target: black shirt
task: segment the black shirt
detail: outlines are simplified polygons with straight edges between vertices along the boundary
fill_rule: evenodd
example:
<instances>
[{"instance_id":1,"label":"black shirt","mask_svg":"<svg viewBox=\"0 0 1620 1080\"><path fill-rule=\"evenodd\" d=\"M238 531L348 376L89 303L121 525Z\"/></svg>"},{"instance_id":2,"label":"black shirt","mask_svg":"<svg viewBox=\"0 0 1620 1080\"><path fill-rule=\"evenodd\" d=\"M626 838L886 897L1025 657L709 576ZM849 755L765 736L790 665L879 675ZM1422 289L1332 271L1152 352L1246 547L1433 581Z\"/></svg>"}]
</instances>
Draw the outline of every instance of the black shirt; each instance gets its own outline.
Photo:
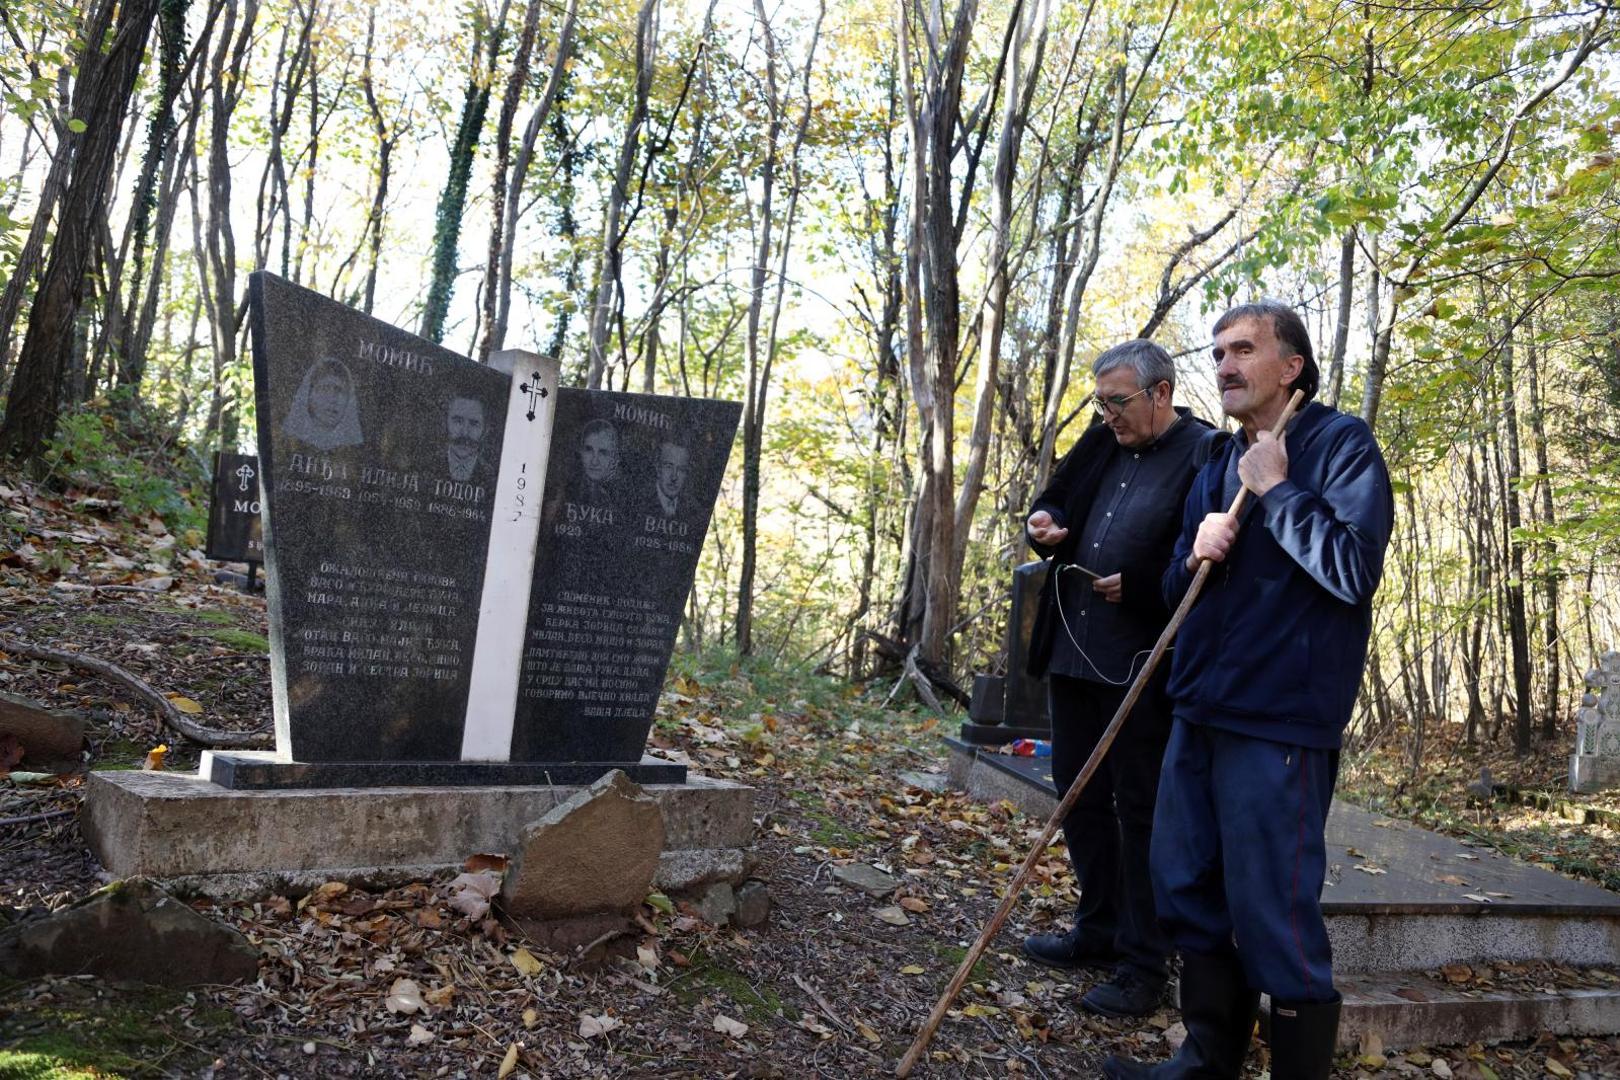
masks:
<instances>
[{"instance_id":1,"label":"black shirt","mask_svg":"<svg viewBox=\"0 0 1620 1080\"><path fill-rule=\"evenodd\" d=\"M1112 455L1102 468L1096 494L1082 523L1069 522L1070 529L1078 528L1078 541L1073 550L1072 563L1105 577L1140 559L1142 548L1158 546L1162 537L1178 532L1186 493L1197 468L1197 452L1209 429L1183 415L1148 446L1126 448L1114 443ZM1158 628L1093 591L1091 574L1054 561L1054 571L1059 575L1053 624L1054 639L1049 671L1064 675L1118 685L1127 684L1140 669L1162 626Z\"/></svg>"}]
</instances>

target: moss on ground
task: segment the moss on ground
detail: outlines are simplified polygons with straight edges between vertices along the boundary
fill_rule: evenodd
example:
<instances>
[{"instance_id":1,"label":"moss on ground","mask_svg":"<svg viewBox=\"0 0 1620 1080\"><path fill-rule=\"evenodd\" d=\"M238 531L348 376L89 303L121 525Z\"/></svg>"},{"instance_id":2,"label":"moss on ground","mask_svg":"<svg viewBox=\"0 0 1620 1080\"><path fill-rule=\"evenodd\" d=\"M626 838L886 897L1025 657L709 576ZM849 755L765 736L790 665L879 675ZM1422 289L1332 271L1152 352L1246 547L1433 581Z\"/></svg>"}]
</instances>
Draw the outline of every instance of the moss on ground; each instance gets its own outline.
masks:
<instances>
[{"instance_id":1,"label":"moss on ground","mask_svg":"<svg viewBox=\"0 0 1620 1080\"><path fill-rule=\"evenodd\" d=\"M733 1004L745 1023L757 1026L782 1017L796 1023L803 1015L797 1007L784 1001L769 985L756 986L740 972L708 958L693 958L693 966L678 979L669 984L669 990L682 1005L690 1007L704 997L723 993Z\"/></svg>"},{"instance_id":2,"label":"moss on ground","mask_svg":"<svg viewBox=\"0 0 1620 1080\"><path fill-rule=\"evenodd\" d=\"M236 628L222 628L202 631L197 636L213 640L241 652L269 653L269 643L264 635Z\"/></svg>"},{"instance_id":3,"label":"moss on ground","mask_svg":"<svg viewBox=\"0 0 1620 1080\"><path fill-rule=\"evenodd\" d=\"M9 992L0 993L0 1080L98 1080L103 1077L152 1077L185 1074L203 1066L211 1055L188 1048L200 1033L223 1034L235 1027L235 1019L227 1010L192 1003L184 992L150 987L113 988L63 980L50 983L50 995L22 996L19 992L30 984L10 984ZM180 1023L177 1011L190 1008L185 1044L178 1040L171 1029Z\"/></svg>"}]
</instances>

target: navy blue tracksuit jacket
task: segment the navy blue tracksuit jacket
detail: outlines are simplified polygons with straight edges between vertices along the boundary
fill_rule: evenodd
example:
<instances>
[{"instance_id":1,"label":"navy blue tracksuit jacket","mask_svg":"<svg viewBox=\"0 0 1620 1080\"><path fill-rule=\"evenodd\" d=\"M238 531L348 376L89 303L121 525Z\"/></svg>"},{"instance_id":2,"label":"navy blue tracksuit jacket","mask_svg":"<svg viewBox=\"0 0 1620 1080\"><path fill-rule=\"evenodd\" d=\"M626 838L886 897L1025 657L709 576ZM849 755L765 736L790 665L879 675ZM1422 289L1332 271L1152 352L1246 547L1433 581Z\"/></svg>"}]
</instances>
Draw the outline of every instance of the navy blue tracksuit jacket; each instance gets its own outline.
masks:
<instances>
[{"instance_id":1,"label":"navy blue tracksuit jacket","mask_svg":"<svg viewBox=\"0 0 1620 1080\"><path fill-rule=\"evenodd\" d=\"M1178 718L1292 745L1337 749L1351 713L1364 666L1371 626L1371 609L1392 527L1393 501L1387 469L1369 428L1361 420L1313 402L1302 408L1285 437L1289 477L1257 501L1251 495L1234 548L1218 563L1178 634L1169 689ZM1196 477L1185 504L1181 534L1162 582L1167 606L1178 605L1193 577L1185 566L1200 524L1208 513L1228 509L1227 477L1236 478L1236 460L1247 448L1240 435L1222 448Z\"/></svg>"},{"instance_id":2,"label":"navy blue tracksuit jacket","mask_svg":"<svg viewBox=\"0 0 1620 1080\"><path fill-rule=\"evenodd\" d=\"M1388 474L1371 432L1362 421L1313 402L1300 412L1286 435L1287 479L1247 506L1233 549L1217 564L1178 634L1169 688L1175 719L1161 774L1150 852L1156 910L1165 933L1182 952L1217 953L1236 945L1248 984L1283 1002L1333 1001L1331 949L1319 906L1326 865L1324 830L1336 777L1341 736L1353 709L1370 638L1371 608L1392 526L1393 502ZM1185 565L1200 524L1208 513L1227 509L1238 487L1236 463L1247 444L1235 437L1198 474L1185 504L1182 531L1162 584L1167 604L1179 603L1192 579Z\"/></svg>"}]
</instances>

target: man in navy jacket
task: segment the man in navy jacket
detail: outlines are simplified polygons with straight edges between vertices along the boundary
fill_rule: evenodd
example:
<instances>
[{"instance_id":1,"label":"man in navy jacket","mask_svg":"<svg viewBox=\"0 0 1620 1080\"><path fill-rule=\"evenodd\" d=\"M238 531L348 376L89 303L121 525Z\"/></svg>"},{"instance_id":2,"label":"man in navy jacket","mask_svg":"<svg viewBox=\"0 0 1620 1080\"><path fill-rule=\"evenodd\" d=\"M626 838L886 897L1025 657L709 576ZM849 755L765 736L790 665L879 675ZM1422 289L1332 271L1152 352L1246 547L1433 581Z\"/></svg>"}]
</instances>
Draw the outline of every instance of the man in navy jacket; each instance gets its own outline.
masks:
<instances>
[{"instance_id":1,"label":"man in navy jacket","mask_svg":"<svg viewBox=\"0 0 1620 1080\"><path fill-rule=\"evenodd\" d=\"M1371 431L1363 422L1315 402L1306 403L1279 441L1269 432L1296 387L1313 396L1319 377L1308 334L1297 314L1280 303L1265 302L1232 308L1215 323L1213 353L1223 409L1243 430L1199 472L1186 501L1181 535L1163 582L1166 604L1179 604L1202 559L1216 564L1177 638L1170 684L1174 721L1160 782L1150 857L1158 918L1183 958L1181 1004L1188 1036L1174 1060L1155 1067L1110 1057L1104 1067L1109 1077L1238 1077L1262 990L1271 996L1271 1075L1279 1080L1325 1080L1331 1067L1341 1001L1333 986L1330 947L1319 904L1326 866L1324 826L1335 783L1342 732L1350 718L1370 638L1372 600L1380 580L1394 512L1389 476ZM1225 512L1241 484L1252 492L1241 523Z\"/></svg>"}]
</instances>

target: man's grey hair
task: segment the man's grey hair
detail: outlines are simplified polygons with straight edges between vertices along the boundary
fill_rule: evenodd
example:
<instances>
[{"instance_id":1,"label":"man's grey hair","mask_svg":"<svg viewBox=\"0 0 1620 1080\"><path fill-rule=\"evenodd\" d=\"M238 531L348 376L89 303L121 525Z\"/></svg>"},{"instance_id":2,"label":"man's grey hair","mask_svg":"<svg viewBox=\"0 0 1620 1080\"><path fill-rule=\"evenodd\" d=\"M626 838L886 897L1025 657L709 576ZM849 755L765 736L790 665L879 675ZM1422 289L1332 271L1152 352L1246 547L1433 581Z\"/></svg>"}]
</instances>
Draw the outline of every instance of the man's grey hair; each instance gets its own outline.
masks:
<instances>
[{"instance_id":1,"label":"man's grey hair","mask_svg":"<svg viewBox=\"0 0 1620 1080\"><path fill-rule=\"evenodd\" d=\"M1092 366L1093 375L1099 376L1117 368L1128 366L1135 372L1138 388L1150 388L1163 380L1174 390L1176 378L1175 365L1168 353L1158 344L1146 339L1133 339L1109 348L1097 357Z\"/></svg>"}]
</instances>

